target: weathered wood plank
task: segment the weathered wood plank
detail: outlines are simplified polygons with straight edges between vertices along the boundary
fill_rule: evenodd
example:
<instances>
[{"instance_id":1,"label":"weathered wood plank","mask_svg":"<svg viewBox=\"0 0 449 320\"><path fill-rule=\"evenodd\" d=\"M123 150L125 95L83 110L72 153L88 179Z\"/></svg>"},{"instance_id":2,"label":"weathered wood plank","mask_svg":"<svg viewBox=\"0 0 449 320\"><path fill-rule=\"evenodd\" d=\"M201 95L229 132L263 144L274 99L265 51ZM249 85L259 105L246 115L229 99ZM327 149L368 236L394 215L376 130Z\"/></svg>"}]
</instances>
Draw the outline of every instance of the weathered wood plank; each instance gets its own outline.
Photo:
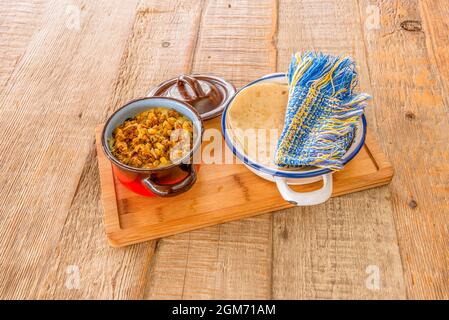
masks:
<instances>
[{"instance_id":1,"label":"weathered wood plank","mask_svg":"<svg viewBox=\"0 0 449 320\"><path fill-rule=\"evenodd\" d=\"M370 74L372 80L376 107L375 111L382 138L381 142L396 169L396 175L390 187L394 215L403 264L408 297L414 299L449 298L449 261L448 250L449 228L449 147L447 84L448 71L447 66L447 18L448 8L446 2L405 0L403 1L385 1L377 2L380 15L380 28L365 32L365 38ZM372 1L360 1L360 13L367 14L363 9Z\"/></svg>"},{"instance_id":2,"label":"weathered wood plank","mask_svg":"<svg viewBox=\"0 0 449 320\"><path fill-rule=\"evenodd\" d=\"M254 218L233 222L161 239L159 241L150 273L150 279L146 292L146 298L155 299L239 299L244 298L265 299L270 297L270 282L271 246L267 243L271 241L271 226L268 216L260 216Z\"/></svg>"},{"instance_id":3,"label":"weathered wood plank","mask_svg":"<svg viewBox=\"0 0 449 320\"><path fill-rule=\"evenodd\" d=\"M54 250L49 255L49 264L45 274L41 276L42 282L38 288L38 292L31 296L43 299L126 299L136 299L142 296L144 280L146 276L146 269L152 257L155 243L146 243L119 250L110 248L105 238L102 207L101 208L98 169L96 162L96 154L93 150L88 157L74 198L65 223Z\"/></svg>"},{"instance_id":4,"label":"weathered wood plank","mask_svg":"<svg viewBox=\"0 0 449 320\"><path fill-rule=\"evenodd\" d=\"M89 155L85 161L85 167L56 248L51 260L51 269L38 296L45 298L57 297L64 298L90 298L119 299L128 298L135 299L142 298L146 284L147 270L153 257L155 242L150 242L121 249L114 249L109 247L104 233L103 216L100 200L99 181L95 148L91 140ZM167 76L175 75L188 71L190 67L188 60L183 57L190 54L196 36L199 1L163 3L156 1L147 0L141 1L128 12L131 23L124 39L108 37L107 41L116 42L123 46L120 62L115 68L115 79L111 86L112 90L103 96L108 98L101 102L97 110L104 122L108 115L128 100L146 95L151 86L165 80ZM78 266L81 275L79 288L70 290L65 285L72 275L67 267L72 265ZM92 129L89 138L94 138Z\"/></svg>"},{"instance_id":5,"label":"weathered wood plank","mask_svg":"<svg viewBox=\"0 0 449 320\"><path fill-rule=\"evenodd\" d=\"M93 145L93 128L101 118L101 106L105 96L110 95L121 53L119 42L126 39L128 28L128 17L132 17L134 6L118 2L96 3L77 3L80 13L86 13L85 18L81 14L80 29L67 28L66 8L73 3L58 1L46 7L42 27L31 39L26 51L0 95L0 136L12 138L0 141L0 166L2 171L0 191L0 203L2 232L0 236L0 249L2 256L0 286L0 295L4 298L21 298L34 297L51 264L50 256L58 241L86 158ZM103 37L103 30L109 30L109 37L116 39L116 44ZM119 27L116 23L117 19L123 22ZM96 19L87 19L94 14Z\"/></svg>"},{"instance_id":6,"label":"weathered wood plank","mask_svg":"<svg viewBox=\"0 0 449 320\"><path fill-rule=\"evenodd\" d=\"M150 279L146 292L147 298L220 299L242 298L251 299L265 299L271 297L271 215L264 215L259 217L224 224L160 240L150 273ZM272 1L210 1L204 5L202 21L199 30L198 40L192 65L192 72L208 72L222 76L236 85L240 86L267 73L275 71L276 52L272 42L276 28L276 3Z\"/></svg>"},{"instance_id":7,"label":"weathered wood plank","mask_svg":"<svg viewBox=\"0 0 449 320\"><path fill-rule=\"evenodd\" d=\"M449 7L447 1L443 0L430 1L426 0L424 1L419 1L421 18L422 20L421 25L427 35L425 38L426 40L426 46L428 53L431 66L435 71L436 76L439 77L439 81L444 91L442 97L448 113L449 113L449 98L447 94L449 91L449 66L447 62L449 61L449 23L448 25Z\"/></svg>"},{"instance_id":8,"label":"weathered wood plank","mask_svg":"<svg viewBox=\"0 0 449 320\"><path fill-rule=\"evenodd\" d=\"M331 199L325 204L314 207L292 209L274 215L273 230L273 299L289 299L394 298L405 298L405 293L401 263L387 188L381 188ZM284 1L280 3L279 13L278 56L278 70L286 70L291 54L297 50L316 50L336 54L351 54L356 60L360 68L360 86L363 91L371 92L361 29L364 21L360 21L357 4L351 1ZM367 109L370 131L376 123L371 109L378 107L374 103ZM379 270L379 290L368 276L374 277Z\"/></svg>"}]
</instances>

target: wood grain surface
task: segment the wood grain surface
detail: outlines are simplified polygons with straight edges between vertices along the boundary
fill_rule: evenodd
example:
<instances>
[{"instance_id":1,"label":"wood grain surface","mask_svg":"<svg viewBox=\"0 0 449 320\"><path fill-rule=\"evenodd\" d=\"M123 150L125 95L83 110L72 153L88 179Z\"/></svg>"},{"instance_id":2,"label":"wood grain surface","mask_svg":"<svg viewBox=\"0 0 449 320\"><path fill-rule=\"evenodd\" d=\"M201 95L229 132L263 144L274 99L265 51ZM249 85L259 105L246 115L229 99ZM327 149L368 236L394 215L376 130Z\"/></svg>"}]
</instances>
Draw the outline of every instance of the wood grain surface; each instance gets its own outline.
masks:
<instances>
[{"instance_id":1,"label":"wood grain surface","mask_svg":"<svg viewBox=\"0 0 449 320\"><path fill-rule=\"evenodd\" d=\"M448 7L445 0L375 0L225 1L200 0L178 1L135 0L125 1L21 0L0 2L0 134L0 288L0 298L51 299L103 299L226 298L296 299L317 298L384 299L388 298L449 299L449 126ZM320 206L291 209L207 228L120 249L109 248L104 231L93 129L127 100L145 95L151 86L181 73L208 72L223 76L238 87L266 73L286 70L291 54L297 50L322 50L334 54L352 54L359 64L361 90L372 93L375 98L367 110L369 126L395 168L395 177L390 186L336 198ZM369 279L378 271L380 287L370 286Z\"/></svg>"},{"instance_id":2,"label":"wood grain surface","mask_svg":"<svg viewBox=\"0 0 449 320\"><path fill-rule=\"evenodd\" d=\"M435 30L424 28L431 25L441 28L442 24L448 22L441 19L449 13L449 7L441 2L399 1L394 2L387 1L380 4L380 20L384 29L366 33L365 42L373 92L379 107L375 109L379 131L383 135L386 152L395 165L396 174L391 186L391 200L402 259L408 298L449 297L449 258L448 251L449 229L449 129L448 98L444 78L447 74L448 63L442 63L441 50L432 49L447 45L447 37L443 40L435 38ZM442 16L429 16L429 11L440 12Z\"/></svg>"}]
</instances>

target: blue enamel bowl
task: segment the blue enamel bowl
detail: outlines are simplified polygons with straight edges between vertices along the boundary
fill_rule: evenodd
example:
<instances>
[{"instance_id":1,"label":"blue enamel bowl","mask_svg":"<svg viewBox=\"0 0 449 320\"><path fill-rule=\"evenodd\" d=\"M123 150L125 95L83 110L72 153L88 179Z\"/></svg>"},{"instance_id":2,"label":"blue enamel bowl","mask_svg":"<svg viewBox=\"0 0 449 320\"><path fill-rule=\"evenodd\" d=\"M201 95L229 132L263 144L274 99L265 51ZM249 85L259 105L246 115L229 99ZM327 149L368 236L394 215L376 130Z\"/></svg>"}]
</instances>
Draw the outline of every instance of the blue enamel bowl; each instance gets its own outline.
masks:
<instances>
[{"instance_id":1,"label":"blue enamel bowl","mask_svg":"<svg viewBox=\"0 0 449 320\"><path fill-rule=\"evenodd\" d=\"M264 82L272 82L287 83L286 75L283 73L273 73L253 81L241 88L227 104L223 112L221 124L222 126L222 132L227 145L238 159L242 161L250 170L268 180L274 181L274 177L280 177L288 179L290 184L296 184L290 182L297 181L297 184L303 184L300 180L309 182L317 179L307 179L310 178L322 176L332 172L330 169L325 169L312 167L308 168L303 168L297 171L285 170L281 168L271 167L257 162L249 158L239 146L234 145L228 131L230 130L227 123L227 116L229 108L233 103L235 97L249 87ZM342 159L344 164L346 164L354 158L364 145L367 125L365 116L363 114L356 126L356 134L350 147Z\"/></svg>"}]
</instances>

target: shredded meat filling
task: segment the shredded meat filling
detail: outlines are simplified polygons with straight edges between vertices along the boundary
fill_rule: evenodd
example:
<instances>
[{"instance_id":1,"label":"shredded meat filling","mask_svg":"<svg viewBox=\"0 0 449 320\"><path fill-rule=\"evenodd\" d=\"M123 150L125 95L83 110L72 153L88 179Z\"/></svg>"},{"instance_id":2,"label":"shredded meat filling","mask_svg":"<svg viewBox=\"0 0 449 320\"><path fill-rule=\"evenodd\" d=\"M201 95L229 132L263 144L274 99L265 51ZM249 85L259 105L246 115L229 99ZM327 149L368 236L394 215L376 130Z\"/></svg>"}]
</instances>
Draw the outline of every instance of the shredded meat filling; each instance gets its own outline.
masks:
<instances>
[{"instance_id":1,"label":"shredded meat filling","mask_svg":"<svg viewBox=\"0 0 449 320\"><path fill-rule=\"evenodd\" d=\"M190 152L192 142L193 130L192 122L187 117L172 109L160 108L154 108L141 113L132 118L127 120L113 131L113 135L109 142L112 153L120 162L133 167L142 168L153 168L166 166L183 157Z\"/></svg>"}]
</instances>

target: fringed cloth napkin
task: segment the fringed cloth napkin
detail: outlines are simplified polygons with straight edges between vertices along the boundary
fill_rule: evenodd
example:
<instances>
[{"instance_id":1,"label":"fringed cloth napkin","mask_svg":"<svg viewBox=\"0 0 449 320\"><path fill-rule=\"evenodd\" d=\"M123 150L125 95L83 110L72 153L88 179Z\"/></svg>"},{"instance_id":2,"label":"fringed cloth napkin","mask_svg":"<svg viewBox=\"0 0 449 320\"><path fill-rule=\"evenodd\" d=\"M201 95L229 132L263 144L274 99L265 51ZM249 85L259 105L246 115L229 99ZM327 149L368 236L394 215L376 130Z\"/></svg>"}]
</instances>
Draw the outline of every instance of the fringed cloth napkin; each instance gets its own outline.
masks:
<instances>
[{"instance_id":1,"label":"fringed cloth napkin","mask_svg":"<svg viewBox=\"0 0 449 320\"><path fill-rule=\"evenodd\" d=\"M366 94L355 94L353 91L357 83L357 73L355 69L355 64L350 57L340 57L308 52L303 54L296 53L292 58L288 73L289 91L289 99L287 107L283 131L278 143L274 161L277 166L284 167L313 166L338 170L343 167L342 158L351 144L355 133L355 126L362 114L367 100L371 97Z\"/></svg>"}]
</instances>

